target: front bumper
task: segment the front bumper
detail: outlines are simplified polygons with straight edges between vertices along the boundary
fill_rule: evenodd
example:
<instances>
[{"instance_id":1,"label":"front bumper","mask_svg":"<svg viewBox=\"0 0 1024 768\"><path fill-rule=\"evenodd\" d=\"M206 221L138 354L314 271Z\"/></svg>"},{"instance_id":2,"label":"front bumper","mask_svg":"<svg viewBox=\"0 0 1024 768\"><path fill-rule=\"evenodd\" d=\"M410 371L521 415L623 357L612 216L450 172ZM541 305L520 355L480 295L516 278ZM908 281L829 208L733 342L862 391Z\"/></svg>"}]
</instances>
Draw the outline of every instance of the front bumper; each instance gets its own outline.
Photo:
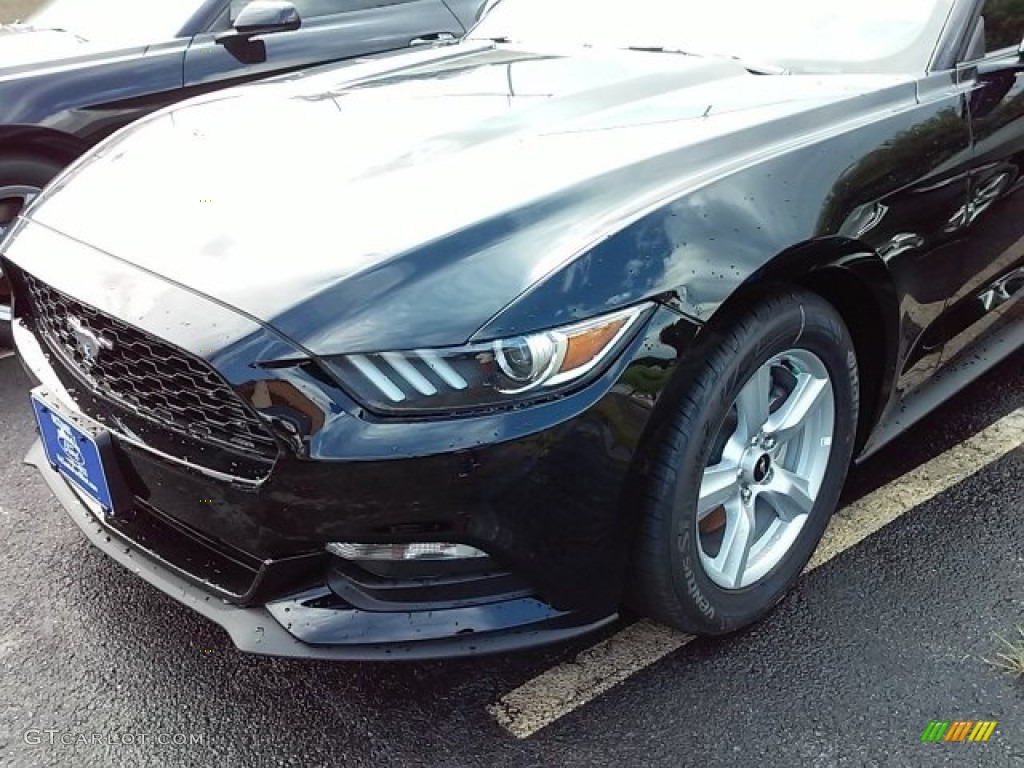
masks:
<instances>
[{"instance_id":1,"label":"front bumper","mask_svg":"<svg viewBox=\"0 0 1024 768\"><path fill-rule=\"evenodd\" d=\"M225 627L240 648L258 653L340 659L445 657L540 645L584 633L614 619L622 597L632 525L627 495L632 472L645 466L637 455L657 400L695 326L667 308L659 309L618 361L592 385L552 402L472 417L403 422L368 415L317 370L317 361L268 328L210 300L38 227L19 240L35 279L74 296L83 317L101 313L134 330L114 343L150 354L138 345L139 334L214 371L231 391L258 412L277 442L276 455L239 453L163 427L112 400L85 381L23 301L16 301L13 328L20 358L32 377L65 406L105 428L112 437L113 465L130 500L123 514L101 521L36 451L31 458L72 517L97 546L171 596ZM490 555L488 571L453 574L369 573L325 552L327 542L403 543L434 541L466 544ZM26 269L14 259L15 288L25 297Z\"/></svg>"},{"instance_id":2,"label":"front bumper","mask_svg":"<svg viewBox=\"0 0 1024 768\"><path fill-rule=\"evenodd\" d=\"M353 609L311 607L324 594L315 589L264 605L243 607L232 603L201 587L120 534L116 529L101 522L102 513L97 506L70 486L48 462L39 439L33 445L24 461L38 469L51 491L93 545L162 592L222 627L239 650L262 655L340 660L411 660L480 655L527 648L565 640L591 631L615 620L615 614L587 622L565 613L554 612L535 599L521 598L479 606L450 609L448 616L436 611L383 614ZM314 625L323 643L301 642L278 620L284 615L292 625ZM388 641L364 642L365 637L378 636L383 628L391 634ZM417 636L437 633L438 629L448 636L418 641Z\"/></svg>"}]
</instances>

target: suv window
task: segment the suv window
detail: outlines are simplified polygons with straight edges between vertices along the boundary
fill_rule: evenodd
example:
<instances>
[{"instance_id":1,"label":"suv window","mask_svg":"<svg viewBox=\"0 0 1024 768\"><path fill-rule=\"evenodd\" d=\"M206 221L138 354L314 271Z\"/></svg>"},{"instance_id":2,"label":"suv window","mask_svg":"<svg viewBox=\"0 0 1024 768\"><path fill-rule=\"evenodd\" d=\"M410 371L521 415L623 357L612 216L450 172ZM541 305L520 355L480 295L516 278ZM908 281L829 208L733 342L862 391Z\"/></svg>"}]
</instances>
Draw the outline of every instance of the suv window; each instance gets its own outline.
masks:
<instances>
[{"instance_id":1,"label":"suv window","mask_svg":"<svg viewBox=\"0 0 1024 768\"><path fill-rule=\"evenodd\" d=\"M405 4L415 0L292 0L302 19L310 19L387 6ZM250 0L231 0L230 9L230 15L232 22Z\"/></svg>"},{"instance_id":2,"label":"suv window","mask_svg":"<svg viewBox=\"0 0 1024 768\"><path fill-rule=\"evenodd\" d=\"M985 46L988 53L1011 47L1017 47L1024 36L1024 0L986 0L983 9L983 15L985 27Z\"/></svg>"}]
</instances>

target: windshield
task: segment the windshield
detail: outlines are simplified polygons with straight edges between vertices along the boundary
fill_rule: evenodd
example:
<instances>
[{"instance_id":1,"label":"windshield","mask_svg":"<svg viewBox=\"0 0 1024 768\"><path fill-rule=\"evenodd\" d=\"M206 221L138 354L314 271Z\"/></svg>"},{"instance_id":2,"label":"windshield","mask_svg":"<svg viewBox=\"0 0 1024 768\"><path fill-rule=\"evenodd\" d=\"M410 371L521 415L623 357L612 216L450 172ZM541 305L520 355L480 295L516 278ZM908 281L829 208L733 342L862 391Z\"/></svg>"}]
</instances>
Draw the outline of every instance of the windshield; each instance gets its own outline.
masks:
<instances>
[{"instance_id":1,"label":"windshield","mask_svg":"<svg viewBox=\"0 0 1024 768\"><path fill-rule=\"evenodd\" d=\"M157 42L175 37L199 7L200 0L53 0L27 20L28 24L41 28L65 30L93 42L142 43Z\"/></svg>"},{"instance_id":2,"label":"windshield","mask_svg":"<svg viewBox=\"0 0 1024 768\"><path fill-rule=\"evenodd\" d=\"M608 0L501 0L484 17L469 36L513 42L623 48L658 48L704 55L730 55L743 60L777 64L796 71L924 71L955 0L861 0L841 3L829 0L632 0L627 3Z\"/></svg>"}]
</instances>

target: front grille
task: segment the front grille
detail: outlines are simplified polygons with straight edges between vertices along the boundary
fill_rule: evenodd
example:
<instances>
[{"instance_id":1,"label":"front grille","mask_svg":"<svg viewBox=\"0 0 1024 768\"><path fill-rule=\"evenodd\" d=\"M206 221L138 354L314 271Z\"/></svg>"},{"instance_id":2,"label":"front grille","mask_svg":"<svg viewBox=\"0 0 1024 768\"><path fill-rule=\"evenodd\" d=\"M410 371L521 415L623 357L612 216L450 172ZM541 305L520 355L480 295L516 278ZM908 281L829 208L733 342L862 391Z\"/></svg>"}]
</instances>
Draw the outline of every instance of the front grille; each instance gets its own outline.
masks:
<instances>
[{"instance_id":1,"label":"front grille","mask_svg":"<svg viewBox=\"0 0 1024 768\"><path fill-rule=\"evenodd\" d=\"M26 273L22 273L28 293L31 314L37 330L49 345L97 395L122 407L139 417L203 443L212 443L238 451L274 458L278 451L277 443L261 420L208 364L176 347L63 294ZM99 339L107 342L93 361L86 359L72 326L77 322Z\"/></svg>"}]
</instances>

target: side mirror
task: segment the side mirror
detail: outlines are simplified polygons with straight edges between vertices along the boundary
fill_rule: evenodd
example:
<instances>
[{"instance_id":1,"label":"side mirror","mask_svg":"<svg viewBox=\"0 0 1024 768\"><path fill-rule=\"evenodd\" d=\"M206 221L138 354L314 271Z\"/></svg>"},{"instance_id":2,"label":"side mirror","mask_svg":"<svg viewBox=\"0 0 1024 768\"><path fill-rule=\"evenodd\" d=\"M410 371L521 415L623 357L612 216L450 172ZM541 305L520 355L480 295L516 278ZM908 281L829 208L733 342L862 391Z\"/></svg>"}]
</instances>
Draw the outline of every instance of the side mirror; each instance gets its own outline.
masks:
<instances>
[{"instance_id":1,"label":"side mirror","mask_svg":"<svg viewBox=\"0 0 1024 768\"><path fill-rule=\"evenodd\" d=\"M976 119L985 117L994 111L1014 88L1018 78L1024 71L1024 39L1022 41L1015 56L1006 56L990 60L982 60L977 65L977 80L983 87L975 90L970 97L970 107L972 116Z\"/></svg>"},{"instance_id":2,"label":"side mirror","mask_svg":"<svg viewBox=\"0 0 1024 768\"><path fill-rule=\"evenodd\" d=\"M1017 49L1016 56L1012 58L1008 56L989 60L983 60L977 64L978 76L1001 74L1019 74L1024 72L1024 40L1023 38Z\"/></svg>"},{"instance_id":3,"label":"side mirror","mask_svg":"<svg viewBox=\"0 0 1024 768\"><path fill-rule=\"evenodd\" d=\"M280 32L298 30L301 26L301 18L294 4L285 0L254 0L242 8L231 29L215 37L216 42L224 44L249 39L258 36Z\"/></svg>"}]
</instances>

